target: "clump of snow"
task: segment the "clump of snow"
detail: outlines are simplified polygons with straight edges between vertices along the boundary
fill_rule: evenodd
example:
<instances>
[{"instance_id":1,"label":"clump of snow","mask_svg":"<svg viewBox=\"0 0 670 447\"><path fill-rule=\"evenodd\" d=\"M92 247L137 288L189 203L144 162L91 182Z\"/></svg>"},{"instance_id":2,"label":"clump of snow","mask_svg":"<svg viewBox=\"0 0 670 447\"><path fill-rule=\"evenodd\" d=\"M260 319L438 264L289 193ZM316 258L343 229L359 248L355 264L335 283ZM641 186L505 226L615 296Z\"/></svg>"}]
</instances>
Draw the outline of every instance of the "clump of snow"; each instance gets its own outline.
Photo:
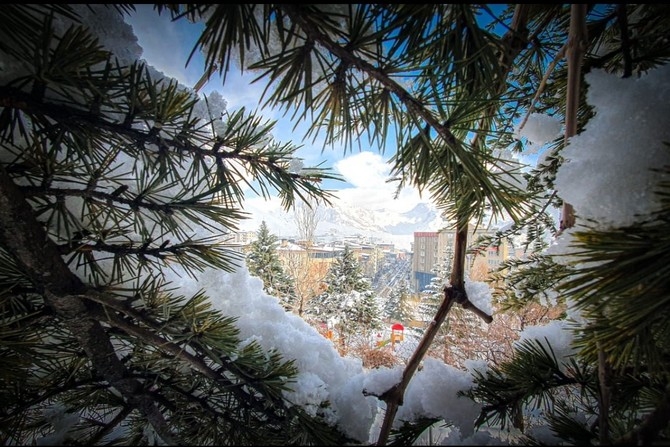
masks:
<instances>
[{"instance_id":1,"label":"clump of snow","mask_svg":"<svg viewBox=\"0 0 670 447\"><path fill-rule=\"evenodd\" d=\"M561 135L562 123L555 117L549 115L537 113L533 113L529 115L523 127L517 127L514 131L514 135L517 139L526 138L530 144L525 147L526 153L533 153L547 143L555 139Z\"/></svg>"},{"instance_id":2,"label":"clump of snow","mask_svg":"<svg viewBox=\"0 0 670 447\"><path fill-rule=\"evenodd\" d=\"M490 315L493 312L491 303L492 301L492 294L490 285L488 283L479 281L473 281L466 277L465 282L465 288L469 301L476 306L476 307Z\"/></svg>"},{"instance_id":3,"label":"clump of snow","mask_svg":"<svg viewBox=\"0 0 670 447\"><path fill-rule=\"evenodd\" d=\"M553 352L559 365L567 360L576 353L571 345L573 340L574 333L569 321L561 320L554 320L545 325L535 326L528 326L521 332L518 340L514 342L515 347L521 343L528 340L536 340L545 346L549 352Z\"/></svg>"},{"instance_id":4,"label":"clump of snow","mask_svg":"<svg viewBox=\"0 0 670 447\"><path fill-rule=\"evenodd\" d=\"M670 127L667 120L670 115L670 66L664 66L653 70L639 78L623 78L597 70L585 76L588 85L587 100L594 108L595 114L581 134L571 137L561 154L566 159L557 172L555 184L558 195L574 207L578 223L565 231L551 245L546 252L557 262L585 266L584 262L575 256L574 233L591 229L604 229L632 225L643 215L655 210L658 203L658 196L653 192L659 182L668 176L656 170L670 164L670 151L664 142L670 142ZM569 301L567 311L568 321L578 325L585 321L574 302ZM559 350L561 345L553 343L553 348Z\"/></svg>"},{"instance_id":5,"label":"clump of snow","mask_svg":"<svg viewBox=\"0 0 670 447\"><path fill-rule=\"evenodd\" d=\"M199 106L201 107L206 105L207 110L201 110L196 113L197 116L206 116L206 112L207 113L211 114L214 118L222 116L226 112L228 103L226 99L217 91L213 91L206 96L206 101L202 101L196 104L195 110Z\"/></svg>"},{"instance_id":6,"label":"clump of snow","mask_svg":"<svg viewBox=\"0 0 670 447\"><path fill-rule=\"evenodd\" d=\"M402 368L397 366L398 367L388 368L384 367L378 368L368 374L365 386L366 392L378 396L388 390L393 386L401 381L402 377Z\"/></svg>"},{"instance_id":7,"label":"clump of snow","mask_svg":"<svg viewBox=\"0 0 670 447\"><path fill-rule=\"evenodd\" d=\"M208 290L214 307L229 316L238 318L236 325L240 331L240 336L243 345L253 340L266 350L275 349L287 360L294 360L299 372L291 391L284 394L288 400L303 407L312 414L326 401L330 401L331 407L324 413L328 422L339 424L342 430L350 436L361 441L366 441L377 410L377 397L363 395L363 388L368 385L365 380L365 371L359 358L340 356L332 343L296 314L285 312L276 298L268 295L263 290L263 283L259 278L251 276L245 266L240 266L236 271L229 273L214 269L208 269L199 274L197 281L185 276L170 278L179 287L180 293L193 294L201 289Z\"/></svg>"},{"instance_id":8,"label":"clump of snow","mask_svg":"<svg viewBox=\"0 0 670 447\"><path fill-rule=\"evenodd\" d=\"M124 22L123 18L119 13L116 8L111 5L99 4L71 4L69 5L77 15L79 20L87 26L91 32L95 33L100 45L112 53L121 65L128 65L140 59L143 50L139 44L131 26ZM71 26L80 25L63 17L57 17L61 20L55 20L53 26L57 34L61 34Z\"/></svg>"},{"instance_id":9,"label":"clump of snow","mask_svg":"<svg viewBox=\"0 0 670 447\"><path fill-rule=\"evenodd\" d=\"M112 52L122 65L132 63L142 55L142 48L140 46L131 26L124 22L121 16L113 6L109 5L87 5L76 5L78 14L81 14L83 22L89 24L90 28L96 31L101 44ZM114 26L109 25L111 22Z\"/></svg>"},{"instance_id":10,"label":"clump of snow","mask_svg":"<svg viewBox=\"0 0 670 447\"><path fill-rule=\"evenodd\" d=\"M472 359L468 360L465 360L464 363L465 368L473 375L477 372L484 374L489 366L485 360L481 359Z\"/></svg>"},{"instance_id":11,"label":"clump of snow","mask_svg":"<svg viewBox=\"0 0 670 447\"><path fill-rule=\"evenodd\" d=\"M587 74L585 80L588 85L587 102L595 108L595 114L581 134L571 137L568 144L560 154L566 159L556 174L555 187L559 196L574 207L578 220L592 220L594 226L605 228L612 226L624 226L634 224L637 215L647 212L654 207L657 199L653 192L662 174L652 171L670 163L670 152L663 142L670 142L670 127L667 120L670 115L670 66L662 66L639 78L623 78L598 70Z\"/></svg>"},{"instance_id":12,"label":"clump of snow","mask_svg":"<svg viewBox=\"0 0 670 447\"><path fill-rule=\"evenodd\" d=\"M423 362L423 368L416 373L408 385L403 405L399 407L395 424L399 425L402 420L413 420L422 415L444 418L448 422L452 422L459 428L464 436L470 436L474 430L474 424L482 406L467 398L456 395L460 391L465 391L472 387L473 383L472 377L469 373L446 364L442 361L428 356Z\"/></svg>"}]
</instances>

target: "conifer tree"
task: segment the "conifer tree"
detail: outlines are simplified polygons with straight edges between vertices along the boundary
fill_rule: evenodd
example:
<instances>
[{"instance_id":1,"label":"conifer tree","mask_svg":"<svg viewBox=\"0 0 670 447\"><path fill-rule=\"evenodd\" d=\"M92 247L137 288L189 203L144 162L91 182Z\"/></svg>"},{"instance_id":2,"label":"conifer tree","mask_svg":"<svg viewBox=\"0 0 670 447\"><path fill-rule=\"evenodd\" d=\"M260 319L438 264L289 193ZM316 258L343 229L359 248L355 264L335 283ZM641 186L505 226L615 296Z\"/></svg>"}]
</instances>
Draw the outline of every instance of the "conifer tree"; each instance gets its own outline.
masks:
<instances>
[{"instance_id":1,"label":"conifer tree","mask_svg":"<svg viewBox=\"0 0 670 447\"><path fill-rule=\"evenodd\" d=\"M398 286L397 286L392 289L384 306L384 314L386 318L406 323L408 323L414 319L415 315L415 310L411 301L411 294L409 282L406 280L401 280Z\"/></svg>"},{"instance_id":2,"label":"conifer tree","mask_svg":"<svg viewBox=\"0 0 670 447\"><path fill-rule=\"evenodd\" d=\"M285 272L276 249L279 241L278 237L270 232L265 221L262 221L257 234L257 238L250 245L249 250L246 256L246 262L251 274L256 276L262 279L264 284L264 290L269 294L278 298L284 308L288 311L292 311L296 300L296 294L294 288L293 280Z\"/></svg>"},{"instance_id":3,"label":"conifer tree","mask_svg":"<svg viewBox=\"0 0 670 447\"><path fill-rule=\"evenodd\" d=\"M345 352L353 335L360 331L364 336L381 327L381 311L368 279L364 277L361 267L349 245L345 245L344 250L335 260L329 269L325 279L326 291L317 297L310 300L306 314L326 323L332 322L336 330L340 350Z\"/></svg>"},{"instance_id":4,"label":"conifer tree","mask_svg":"<svg viewBox=\"0 0 670 447\"><path fill-rule=\"evenodd\" d=\"M327 289L326 292L331 295L338 294L347 294L351 292L364 292L370 289L369 281L364 276L359 262L356 258L355 253L349 245L345 245L343 250L333 263L326 278Z\"/></svg>"}]
</instances>

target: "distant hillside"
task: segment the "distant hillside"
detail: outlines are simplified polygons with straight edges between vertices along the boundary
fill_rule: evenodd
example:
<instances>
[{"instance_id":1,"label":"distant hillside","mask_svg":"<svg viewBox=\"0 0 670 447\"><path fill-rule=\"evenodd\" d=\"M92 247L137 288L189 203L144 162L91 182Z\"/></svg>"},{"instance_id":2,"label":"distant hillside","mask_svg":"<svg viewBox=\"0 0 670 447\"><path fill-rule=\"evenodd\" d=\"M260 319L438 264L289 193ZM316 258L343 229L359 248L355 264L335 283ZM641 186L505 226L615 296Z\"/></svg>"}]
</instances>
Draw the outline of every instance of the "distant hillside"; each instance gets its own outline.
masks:
<instances>
[{"instance_id":1,"label":"distant hillside","mask_svg":"<svg viewBox=\"0 0 670 447\"><path fill-rule=\"evenodd\" d=\"M435 208L429 204L420 202L412 209L402 213L386 209L368 209L340 203L335 203L332 208L320 208L321 217L316 232L318 240L326 240L358 235L378 242L387 242L396 243L400 248L408 248L415 231L436 231L445 225ZM264 220L271 232L282 238L294 238L298 236L295 223L292 214L262 206L257 202L252 202L245 210L254 217L242 223L242 229L246 231L253 231L259 229L260 223Z\"/></svg>"}]
</instances>

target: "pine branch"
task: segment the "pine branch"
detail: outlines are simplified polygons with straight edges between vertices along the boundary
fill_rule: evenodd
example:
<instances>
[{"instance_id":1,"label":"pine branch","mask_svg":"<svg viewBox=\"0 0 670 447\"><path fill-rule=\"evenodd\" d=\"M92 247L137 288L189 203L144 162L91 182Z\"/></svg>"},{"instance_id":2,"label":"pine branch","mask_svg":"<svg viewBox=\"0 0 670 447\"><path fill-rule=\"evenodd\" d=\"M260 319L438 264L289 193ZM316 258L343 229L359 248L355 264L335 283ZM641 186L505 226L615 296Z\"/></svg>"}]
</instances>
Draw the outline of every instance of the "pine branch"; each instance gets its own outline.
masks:
<instances>
[{"instance_id":1,"label":"pine branch","mask_svg":"<svg viewBox=\"0 0 670 447\"><path fill-rule=\"evenodd\" d=\"M165 338L161 337L158 333L167 329L148 319L130 307L115 303L105 296L97 293L89 292L81 298L100 304L100 306L108 307L133 318L137 323L131 323L115 314L104 311L102 307L98 307L95 317L121 330L126 334L136 337L149 345L158 347L175 358L183 360L187 364L208 378L219 384L221 389L236 395L240 402L247 402L251 408L261 414L265 414L276 423L284 418L276 414L272 407L268 407L264 402L268 396L266 395L261 399L256 399L253 394L244 391L242 385L226 377L223 371L218 371L210 366L203 358L189 353L185 346L171 342ZM231 361L224 361L221 354L215 355L220 365L234 372L236 377L244 379L244 385L254 387L254 378L240 369L235 370L235 366ZM192 340L186 345L203 353L203 345L199 345L196 340ZM212 351L206 353L211 356ZM146 329L141 326L150 327ZM279 402L274 402L276 406Z\"/></svg>"},{"instance_id":2,"label":"pine branch","mask_svg":"<svg viewBox=\"0 0 670 447\"><path fill-rule=\"evenodd\" d=\"M59 386L52 386L48 388L39 390L31 394L23 394L23 401L19 405L9 406L9 411L3 410L2 417L10 420L35 407L41 404L52 403L54 398L73 390L77 389L83 386L99 383L100 378L92 377L82 380L70 380ZM134 410L131 406L130 411Z\"/></svg>"},{"instance_id":3,"label":"pine branch","mask_svg":"<svg viewBox=\"0 0 670 447\"><path fill-rule=\"evenodd\" d=\"M195 338L190 337L187 343L176 344L157 334L161 332L170 333L169 327L152 320L127 305L117 303L109 296L88 288L69 272L61 259L56 246L47 237L42 228L35 220L20 191L3 171L0 177L0 219L2 230L0 240L43 294L46 303L53 308L58 316L84 349L94 368L112 387L120 392L132 407L137 408L166 442L172 444L177 442L156 405L158 396L144 389L145 385L139 382L118 359L110 338L111 333L103 329L102 322L184 361L191 367L219 385L222 391L236 395L239 402L267 420L280 424L288 420L284 412L291 417L306 418L298 407L287 407L281 396L270 391L270 383L274 380L267 370L264 376L257 376L253 370L224 359L217 353ZM217 370L205 359L214 359L223 369ZM243 382L237 383L227 377L230 372ZM286 377L286 371L277 371L280 377ZM173 333L172 337L184 335L179 333ZM119 315L125 315L133 320L123 318ZM282 378L278 383L284 383Z\"/></svg>"},{"instance_id":4,"label":"pine branch","mask_svg":"<svg viewBox=\"0 0 670 447\"><path fill-rule=\"evenodd\" d=\"M583 397L585 390L589 391L597 380L588 370L584 374L575 363L563 373L550 347L546 347L538 340L526 340L520 344L514 359L492 368L486 373L476 372L476 385L472 390L460 393L474 399L483 401L483 405L476 423L477 427L498 419L502 429L506 427L508 419L516 427L523 426L523 418L519 410L523 405L532 404L538 408L543 402L547 405L554 401L552 395L574 386L580 386Z\"/></svg>"},{"instance_id":5,"label":"pine branch","mask_svg":"<svg viewBox=\"0 0 670 447\"><path fill-rule=\"evenodd\" d=\"M95 202L113 208L125 206L133 210L143 209L168 215L187 208L186 205L193 208L194 201L190 199L186 201L176 200L161 203L154 201L146 200L145 196L139 195L131 199L121 196L118 189L110 193L100 191L92 190L88 186L86 189L66 188L59 188L35 186L22 186L20 187L26 198L48 196L53 196L58 200L62 200L66 197L79 197L88 201ZM244 212L233 209L224 209L220 207L211 206L219 212L224 210L226 216L232 220L237 220L245 218Z\"/></svg>"},{"instance_id":6,"label":"pine branch","mask_svg":"<svg viewBox=\"0 0 670 447\"><path fill-rule=\"evenodd\" d=\"M5 170L0 169L0 242L22 267L38 289L42 291L46 303L51 306L83 347L96 370L134 406L147 418L166 443L175 443L176 439L170 431L164 418L148 396L141 392L143 386L133 379L129 379L125 368L117 358L114 348L101 325L92 315L93 308L87 305L85 301L78 297L86 288L77 277L72 274L60 257L57 247L49 239L42 228L35 220L31 209L27 204L21 192L9 178Z\"/></svg>"},{"instance_id":7,"label":"pine branch","mask_svg":"<svg viewBox=\"0 0 670 447\"><path fill-rule=\"evenodd\" d=\"M547 69L537 89L535 94L530 103L526 114L521 122L518 127L519 129L523 129L529 117L535 109L535 105L537 101L543 92L549 78L558 62L564 58L566 53L567 47L567 42L558 52L547 68Z\"/></svg>"},{"instance_id":8,"label":"pine branch","mask_svg":"<svg viewBox=\"0 0 670 447\"><path fill-rule=\"evenodd\" d=\"M95 434L88 439L90 445L97 445L105 436L109 434L123 422L131 413L133 409L129 406L126 406L115 416L108 423L104 424L100 430Z\"/></svg>"},{"instance_id":9,"label":"pine branch","mask_svg":"<svg viewBox=\"0 0 670 447\"><path fill-rule=\"evenodd\" d=\"M103 132L110 141L118 141L122 143L127 140L133 141L137 147L147 151L148 144L154 146L158 152L171 150L177 153L189 154L199 157L210 157L220 164L227 160L235 160L255 168L257 180L271 181L282 192L286 192L286 187L290 187L299 193L301 188L313 195L320 196L326 200L331 194L314 187L313 182L328 179L340 180L338 176L329 175L322 170L312 169L306 174L290 172L277 164L277 160L273 154L255 150L251 147L225 151L220 150L221 145L225 144L225 140L218 140L220 145L213 144L209 150L205 144L180 137L171 138L166 135L161 135L155 132L156 126L148 131L132 128L128 124L111 121L102 116L92 115L86 110L59 104L45 102L31 94L12 87L0 86L0 105L15 110L20 110L36 118L50 118L73 131L86 128L96 128ZM294 201L289 194L287 206ZM200 134L199 138L206 138L207 134ZM236 184L232 180L229 184Z\"/></svg>"},{"instance_id":10,"label":"pine branch","mask_svg":"<svg viewBox=\"0 0 670 447\"><path fill-rule=\"evenodd\" d=\"M670 422L670 386L666 386L665 392L654 410L643 419L639 426L635 429L614 440L613 445L648 445L655 444L658 440L659 434L665 430Z\"/></svg>"},{"instance_id":11,"label":"pine branch","mask_svg":"<svg viewBox=\"0 0 670 447\"><path fill-rule=\"evenodd\" d=\"M502 206L512 217L518 213L516 200L510 200L509 194L504 193L505 188L495 182L480 159L482 155L468 151L460 140L451 132L449 122L440 122L430 110L427 104L423 104L387 74L362 58L356 57L346 48L336 43L313 23L301 8L294 6L281 5L293 22L297 24L307 35L309 39L319 43L346 67L353 67L365 73L383 86L384 90L392 95L407 108L406 112L416 127L435 131L445 145L445 152L439 152L438 164L433 171L438 169L445 179L455 178L455 185L469 180L478 186L467 185L454 192L450 197L457 197L461 194L475 194L489 198L494 207ZM418 177L415 181L417 187L421 188L430 181ZM424 141L427 152L438 152L431 149L432 142ZM431 192L434 196L444 200L438 193L440 187L436 184L436 190ZM431 156L427 155L417 158L426 163L431 160ZM464 175L453 175L459 168ZM515 47L509 54L514 55L518 51ZM463 218L462 213L458 213L459 223ZM411 154L406 158L414 159L416 154ZM424 169L424 175L428 175L429 169ZM430 177L437 178L432 171ZM516 39L510 41L516 45ZM420 125L421 120L426 126ZM397 168L402 169L397 162Z\"/></svg>"}]
</instances>

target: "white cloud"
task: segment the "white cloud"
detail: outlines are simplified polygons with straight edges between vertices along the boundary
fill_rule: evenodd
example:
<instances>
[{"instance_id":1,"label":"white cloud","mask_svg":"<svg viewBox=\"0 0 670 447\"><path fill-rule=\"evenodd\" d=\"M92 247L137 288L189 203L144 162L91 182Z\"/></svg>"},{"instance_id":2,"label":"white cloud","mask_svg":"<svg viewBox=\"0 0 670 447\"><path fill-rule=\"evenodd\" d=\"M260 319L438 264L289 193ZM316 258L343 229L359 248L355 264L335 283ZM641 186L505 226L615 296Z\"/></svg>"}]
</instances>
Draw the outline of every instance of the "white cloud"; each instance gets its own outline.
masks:
<instances>
[{"instance_id":1,"label":"white cloud","mask_svg":"<svg viewBox=\"0 0 670 447\"><path fill-rule=\"evenodd\" d=\"M361 152L345 158L335 163L335 170L353 187L340 189L338 193L339 199L349 205L372 209L385 209L403 212L410 210L420 202L429 202L428 198L422 198L417 191L411 188L404 188L398 196L398 198L394 198L397 187L396 182L386 182L389 177L390 166L379 154L371 152Z\"/></svg>"},{"instance_id":2,"label":"white cloud","mask_svg":"<svg viewBox=\"0 0 670 447\"><path fill-rule=\"evenodd\" d=\"M344 178L348 182L356 187L368 188L372 187L376 187L384 182L388 177L389 173L388 165L385 163L380 155L370 152L361 152L344 159L336 163L335 167Z\"/></svg>"}]
</instances>

